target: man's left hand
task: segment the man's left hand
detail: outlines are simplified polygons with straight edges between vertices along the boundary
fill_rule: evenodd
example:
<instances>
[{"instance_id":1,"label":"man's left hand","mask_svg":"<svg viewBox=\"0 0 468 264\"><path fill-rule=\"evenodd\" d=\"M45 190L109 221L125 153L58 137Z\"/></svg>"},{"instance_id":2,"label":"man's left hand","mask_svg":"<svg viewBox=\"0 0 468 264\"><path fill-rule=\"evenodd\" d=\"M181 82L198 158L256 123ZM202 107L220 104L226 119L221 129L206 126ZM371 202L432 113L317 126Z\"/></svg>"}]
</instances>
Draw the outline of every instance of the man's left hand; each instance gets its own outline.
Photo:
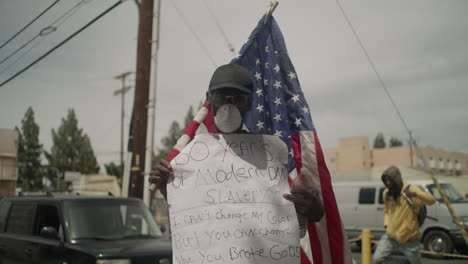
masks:
<instances>
[{"instance_id":1,"label":"man's left hand","mask_svg":"<svg viewBox=\"0 0 468 264\"><path fill-rule=\"evenodd\" d=\"M324 213L322 202L319 196L319 191L316 190L309 186L299 186L293 185L290 194L283 194L284 198L294 203L296 210L297 214L304 216L308 218L309 222L318 222L322 217Z\"/></svg>"},{"instance_id":2,"label":"man's left hand","mask_svg":"<svg viewBox=\"0 0 468 264\"><path fill-rule=\"evenodd\" d=\"M405 190L405 195L410 198L416 196L416 194L415 193L408 190Z\"/></svg>"}]
</instances>

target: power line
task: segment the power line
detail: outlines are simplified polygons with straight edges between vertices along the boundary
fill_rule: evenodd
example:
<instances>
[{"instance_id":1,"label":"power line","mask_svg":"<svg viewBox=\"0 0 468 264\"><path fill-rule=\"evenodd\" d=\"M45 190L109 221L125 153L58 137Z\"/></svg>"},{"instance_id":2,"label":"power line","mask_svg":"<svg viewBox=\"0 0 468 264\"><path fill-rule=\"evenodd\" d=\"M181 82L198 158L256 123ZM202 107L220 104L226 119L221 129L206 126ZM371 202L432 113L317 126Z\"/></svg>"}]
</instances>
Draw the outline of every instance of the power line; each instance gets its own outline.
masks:
<instances>
[{"instance_id":1,"label":"power line","mask_svg":"<svg viewBox=\"0 0 468 264\"><path fill-rule=\"evenodd\" d=\"M47 52L30 64L5 81L0 84L0 88L7 83L15 78L34 65L41 60L60 47L74 37L80 33L85 29L91 25L109 12L126 0L119 0L114 4L106 10L100 14L77 31L68 37L53 48Z\"/></svg>"},{"instance_id":2,"label":"power line","mask_svg":"<svg viewBox=\"0 0 468 264\"><path fill-rule=\"evenodd\" d=\"M227 35L219 22L219 21L210 7L206 1L207 0L203 0L205 6L215 22L216 25L218 29L222 35L227 44L228 47L231 53L235 54L235 49L234 47L227 36Z\"/></svg>"},{"instance_id":3,"label":"power line","mask_svg":"<svg viewBox=\"0 0 468 264\"><path fill-rule=\"evenodd\" d=\"M20 34L27 28L43 15L45 13L50 9L61 0L57 0L54 2L31 21L19 31L15 34L13 36L0 46L0 49L7 45L7 44L15 38Z\"/></svg>"},{"instance_id":4,"label":"power line","mask_svg":"<svg viewBox=\"0 0 468 264\"><path fill-rule=\"evenodd\" d=\"M39 37L42 37L47 36L51 33L57 30L57 28L77 11L84 3L88 3L87 0L83 0L71 8L61 16L49 25L49 26L42 28L38 34L11 53L6 57L0 61L0 65L1 64L6 61L13 56L32 42ZM60 23L56 26L53 25L62 20L63 19ZM63 18L66 16L67 16L64 20Z\"/></svg>"},{"instance_id":5,"label":"power line","mask_svg":"<svg viewBox=\"0 0 468 264\"><path fill-rule=\"evenodd\" d=\"M205 53L205 54L210 60L215 67L217 66L216 62L210 54L208 50L196 33L188 21L181 12L179 8L177 6L175 2L175 0L173 0L169 2L171 2L174 8L178 14L181 18L186 27L189 29L197 41L199 45Z\"/></svg>"},{"instance_id":6,"label":"power line","mask_svg":"<svg viewBox=\"0 0 468 264\"><path fill-rule=\"evenodd\" d=\"M406 130L410 135L411 137L411 132L408 127L402 115L390 94L386 86L370 56L367 51L359 37L351 22L343 8L340 3L339 0L335 0L340 9L350 28L358 42L365 55L373 70L376 75L379 82L383 88L392 104L398 115Z\"/></svg>"},{"instance_id":7,"label":"power line","mask_svg":"<svg viewBox=\"0 0 468 264\"><path fill-rule=\"evenodd\" d=\"M40 33L43 33L45 29L51 28L55 28L54 32L58 27L59 27L78 11L80 7L81 7L84 2L88 3L93 0L83 0L70 9L57 19L53 22L47 27L43 28ZM46 34L45 33L44 38L43 38L38 41L26 51L21 54L18 58L7 66L1 71L0 70L0 75L1 75L8 70L33 49L48 37L50 32ZM41 34L39 34L26 44L28 44L38 37ZM59 22L57 26L53 27L53 25L58 22ZM28 45L23 45L24 47ZM21 49L23 48L22 46Z\"/></svg>"}]
</instances>

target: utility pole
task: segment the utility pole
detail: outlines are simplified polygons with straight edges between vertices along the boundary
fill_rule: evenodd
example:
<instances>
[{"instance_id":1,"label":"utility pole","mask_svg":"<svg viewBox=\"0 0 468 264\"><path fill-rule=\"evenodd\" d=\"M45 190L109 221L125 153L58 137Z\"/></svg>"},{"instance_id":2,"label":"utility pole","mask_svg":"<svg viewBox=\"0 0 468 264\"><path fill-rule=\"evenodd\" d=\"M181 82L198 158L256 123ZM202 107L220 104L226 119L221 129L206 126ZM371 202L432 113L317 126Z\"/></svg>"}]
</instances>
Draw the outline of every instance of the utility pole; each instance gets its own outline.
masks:
<instances>
[{"instance_id":1,"label":"utility pole","mask_svg":"<svg viewBox=\"0 0 468 264\"><path fill-rule=\"evenodd\" d=\"M143 199L145 152L147 127L147 110L149 98L150 73L151 61L153 5L153 0L142 0L139 15L138 47L137 52L137 68L134 107L133 130L133 140L132 149L133 155L131 173L129 196Z\"/></svg>"},{"instance_id":2,"label":"utility pole","mask_svg":"<svg viewBox=\"0 0 468 264\"><path fill-rule=\"evenodd\" d=\"M154 133L155 129L156 109L157 74L158 57L159 43L159 38L161 6L161 0L155 0L155 7L153 19L153 34L152 47L153 51L152 70L153 74L151 80L152 86L150 90L150 102L148 108L148 118L150 119L150 123L147 130L147 138L146 157L144 175L145 175L144 180L143 201L147 206L151 206L149 184L149 175L151 170L154 153Z\"/></svg>"},{"instance_id":3,"label":"utility pole","mask_svg":"<svg viewBox=\"0 0 468 264\"><path fill-rule=\"evenodd\" d=\"M114 92L114 96L121 95L121 127L120 154L120 163L122 167L124 162L123 160L124 146L123 148L124 142L124 118L125 114L124 101L125 95L131 88L131 86L125 86L126 82L126 78L131 74L134 73L129 71L128 71L117 76L113 78L122 81L122 88L115 91Z\"/></svg>"}]
</instances>

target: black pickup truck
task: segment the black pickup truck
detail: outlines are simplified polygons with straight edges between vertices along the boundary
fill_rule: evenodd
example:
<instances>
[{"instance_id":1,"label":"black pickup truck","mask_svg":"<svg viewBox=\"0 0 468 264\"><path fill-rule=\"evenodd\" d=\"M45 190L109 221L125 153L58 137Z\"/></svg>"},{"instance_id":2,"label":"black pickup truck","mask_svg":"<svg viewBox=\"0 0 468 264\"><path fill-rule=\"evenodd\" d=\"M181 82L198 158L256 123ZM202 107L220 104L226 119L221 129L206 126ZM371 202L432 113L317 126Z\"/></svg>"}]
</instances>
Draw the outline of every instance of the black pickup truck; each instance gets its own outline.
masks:
<instances>
[{"instance_id":1,"label":"black pickup truck","mask_svg":"<svg viewBox=\"0 0 468 264\"><path fill-rule=\"evenodd\" d=\"M163 238L160 230L148 209L139 199L110 197L92 197L74 196L52 197L47 196L39 197L29 197L6 197L0 201L0 264L21 263L49 263L72 264L84 263L97 264L170 264L172 256L171 244L170 240Z\"/></svg>"}]
</instances>

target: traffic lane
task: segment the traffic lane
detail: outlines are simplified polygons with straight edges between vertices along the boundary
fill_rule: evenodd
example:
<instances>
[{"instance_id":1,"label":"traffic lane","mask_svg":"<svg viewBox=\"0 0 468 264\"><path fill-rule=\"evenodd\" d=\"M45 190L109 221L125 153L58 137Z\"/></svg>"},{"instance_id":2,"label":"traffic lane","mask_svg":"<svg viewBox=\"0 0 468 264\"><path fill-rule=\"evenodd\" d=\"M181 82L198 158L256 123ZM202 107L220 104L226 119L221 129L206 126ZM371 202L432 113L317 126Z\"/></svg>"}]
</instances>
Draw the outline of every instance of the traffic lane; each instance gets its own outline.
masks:
<instances>
[{"instance_id":1,"label":"traffic lane","mask_svg":"<svg viewBox=\"0 0 468 264\"><path fill-rule=\"evenodd\" d=\"M444 263L453 264L464 264L468 263L468 259L464 258L446 258L440 259L423 256L421 262L424 264L437 264ZM353 259L353 263L357 264L362 262L362 260L361 256L361 252L359 248L355 243L351 243L351 247ZM404 260L405 262L405 257L401 255L394 255L395 261L391 262L387 262L392 264L395 263L405 263Z\"/></svg>"}]
</instances>

